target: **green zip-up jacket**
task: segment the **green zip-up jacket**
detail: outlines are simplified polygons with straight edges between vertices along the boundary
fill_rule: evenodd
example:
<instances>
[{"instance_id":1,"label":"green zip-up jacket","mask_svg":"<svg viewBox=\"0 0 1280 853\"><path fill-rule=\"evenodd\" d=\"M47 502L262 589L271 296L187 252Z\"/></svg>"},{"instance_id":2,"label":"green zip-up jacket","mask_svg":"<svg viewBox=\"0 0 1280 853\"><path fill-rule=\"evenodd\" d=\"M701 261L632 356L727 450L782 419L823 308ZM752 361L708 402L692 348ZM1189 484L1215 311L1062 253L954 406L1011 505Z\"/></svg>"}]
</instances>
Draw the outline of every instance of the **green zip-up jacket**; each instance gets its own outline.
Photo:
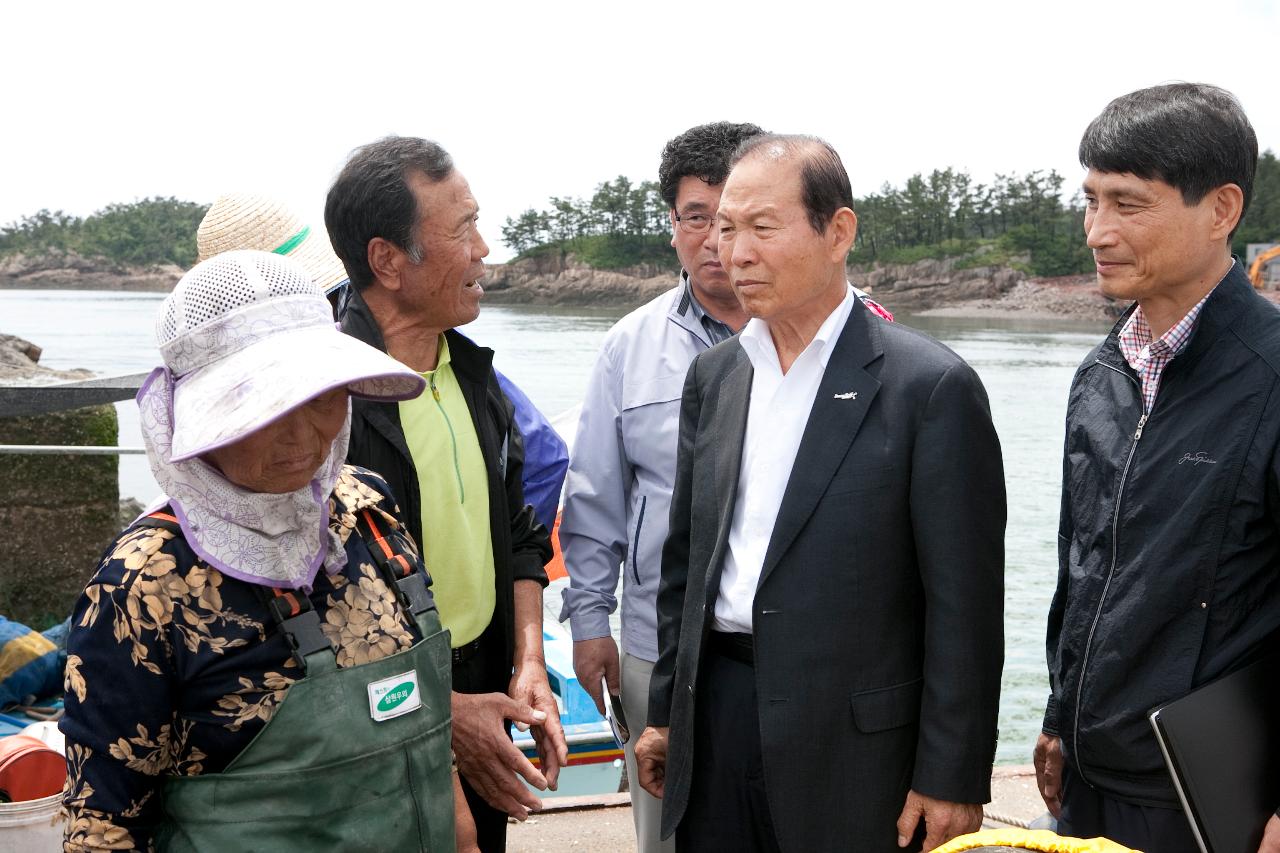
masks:
<instances>
[{"instance_id":1,"label":"green zip-up jacket","mask_svg":"<svg viewBox=\"0 0 1280 853\"><path fill-rule=\"evenodd\" d=\"M453 369L463 391L489 475L490 531L493 545L496 601L494 620L501 625L508 673L514 657L514 581L529 579L548 584L544 567L552 554L549 531L536 520L532 508L525 503L522 484L523 442L515 423L513 407L502 392L492 367L493 351L479 346L454 330L444 332L452 355ZM382 403L352 398L351 436L347 460L380 473L389 482L414 541L422 542L419 470L442 471L453 477L451 460L414 460L407 449L396 403ZM380 328L359 292L353 292L340 321L343 332L385 352L386 347ZM505 691L505 683L492 688Z\"/></svg>"}]
</instances>

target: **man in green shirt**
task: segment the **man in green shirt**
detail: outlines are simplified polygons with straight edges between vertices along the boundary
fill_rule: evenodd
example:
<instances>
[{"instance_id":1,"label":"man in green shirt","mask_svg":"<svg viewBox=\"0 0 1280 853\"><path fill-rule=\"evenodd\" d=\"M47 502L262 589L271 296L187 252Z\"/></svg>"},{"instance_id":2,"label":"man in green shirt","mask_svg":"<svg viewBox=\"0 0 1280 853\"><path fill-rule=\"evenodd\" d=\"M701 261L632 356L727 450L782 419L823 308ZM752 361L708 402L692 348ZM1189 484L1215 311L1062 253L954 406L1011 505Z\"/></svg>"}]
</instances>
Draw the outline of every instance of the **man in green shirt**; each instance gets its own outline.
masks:
<instances>
[{"instance_id":1,"label":"man in green shirt","mask_svg":"<svg viewBox=\"0 0 1280 853\"><path fill-rule=\"evenodd\" d=\"M436 369L420 373L428 383L428 392L412 400L399 403L400 420L411 457L416 460L433 460L430 476L420 478L421 518L425 535L420 544L425 562L432 567L433 587L443 626L450 630L454 647L465 647L479 637L491 619L495 603L493 547L489 534L489 505L485 464L475 432L468 428L471 418L457 378L453 372L447 340L441 335Z\"/></svg>"},{"instance_id":2,"label":"man in green shirt","mask_svg":"<svg viewBox=\"0 0 1280 853\"><path fill-rule=\"evenodd\" d=\"M453 747L482 851L504 850L507 814L522 820L541 804L518 777L539 788L553 787L568 754L554 696L548 684L542 646L542 591L548 581L543 567L551 553L549 535L525 502L521 483L524 449L511 404L501 390L492 367L493 353L453 330L478 317L487 247L476 226L478 205L448 153L431 141L392 136L356 150L327 194L325 219L330 238L351 279L352 295L341 320L343 331L385 351L427 378L432 391L411 404L353 404L349 460L382 473L392 487L414 539L420 544L444 625L453 633ZM506 720L533 727L541 759L540 773L510 741Z\"/></svg>"}]
</instances>

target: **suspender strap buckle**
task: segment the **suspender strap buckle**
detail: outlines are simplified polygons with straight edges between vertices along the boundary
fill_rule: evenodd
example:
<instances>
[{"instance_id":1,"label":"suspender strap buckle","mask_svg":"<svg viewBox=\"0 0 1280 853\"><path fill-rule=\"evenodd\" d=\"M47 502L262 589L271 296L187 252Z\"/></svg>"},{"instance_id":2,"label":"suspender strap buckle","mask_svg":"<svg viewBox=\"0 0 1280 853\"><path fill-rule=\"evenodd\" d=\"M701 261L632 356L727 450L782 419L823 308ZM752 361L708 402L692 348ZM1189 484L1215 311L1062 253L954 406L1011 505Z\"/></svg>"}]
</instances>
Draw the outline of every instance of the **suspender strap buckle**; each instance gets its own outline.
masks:
<instances>
[{"instance_id":1,"label":"suspender strap buckle","mask_svg":"<svg viewBox=\"0 0 1280 853\"><path fill-rule=\"evenodd\" d=\"M308 597L291 590L271 589L269 595L263 597L269 611L275 624L282 625L290 619L313 609Z\"/></svg>"},{"instance_id":2,"label":"suspender strap buckle","mask_svg":"<svg viewBox=\"0 0 1280 853\"><path fill-rule=\"evenodd\" d=\"M424 577L422 572L415 572L409 576L397 579L395 585L402 605L415 617L422 613L437 609Z\"/></svg>"},{"instance_id":3,"label":"suspender strap buckle","mask_svg":"<svg viewBox=\"0 0 1280 853\"><path fill-rule=\"evenodd\" d=\"M394 590L402 607L415 617L423 613L436 609L425 571L414 571L414 566L406 557L391 546L369 510L365 509L360 514L358 526L365 538L374 561L387 585Z\"/></svg>"},{"instance_id":4,"label":"suspender strap buckle","mask_svg":"<svg viewBox=\"0 0 1280 853\"><path fill-rule=\"evenodd\" d=\"M413 566L406 557L391 547L367 508L362 511L358 526L364 533L370 552L378 566L395 578L409 577L413 572Z\"/></svg>"},{"instance_id":5,"label":"suspender strap buckle","mask_svg":"<svg viewBox=\"0 0 1280 853\"><path fill-rule=\"evenodd\" d=\"M329 651L332 645L323 633L318 615L314 609L309 609L279 623L279 627L291 649L295 660L305 675L306 669L306 657L322 650Z\"/></svg>"},{"instance_id":6,"label":"suspender strap buckle","mask_svg":"<svg viewBox=\"0 0 1280 853\"><path fill-rule=\"evenodd\" d=\"M286 590L255 585L253 588L287 643L302 674L307 674L306 657L322 650L331 650L332 646L321 630L321 622L308 596L296 590Z\"/></svg>"}]
</instances>

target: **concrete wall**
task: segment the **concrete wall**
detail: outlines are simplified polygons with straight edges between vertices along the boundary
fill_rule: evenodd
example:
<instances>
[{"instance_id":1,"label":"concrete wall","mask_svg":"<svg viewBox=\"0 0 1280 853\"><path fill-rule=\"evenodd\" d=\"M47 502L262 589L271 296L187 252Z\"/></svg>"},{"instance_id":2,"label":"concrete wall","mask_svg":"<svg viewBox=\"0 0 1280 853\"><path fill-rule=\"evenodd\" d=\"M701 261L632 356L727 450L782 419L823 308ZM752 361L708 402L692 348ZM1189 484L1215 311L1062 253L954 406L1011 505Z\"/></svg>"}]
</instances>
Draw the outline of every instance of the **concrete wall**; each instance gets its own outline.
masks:
<instances>
[{"instance_id":1,"label":"concrete wall","mask_svg":"<svg viewBox=\"0 0 1280 853\"><path fill-rule=\"evenodd\" d=\"M40 630L67 618L80 592L97 567L102 552L119 531L118 456L0 454L0 614ZM30 417L0 417L0 445L57 445L112 446L118 444L118 426L115 407L108 405ZM33 385L86 377L84 372L57 372L39 366L40 347L16 337L0 334L0 384Z\"/></svg>"},{"instance_id":2,"label":"concrete wall","mask_svg":"<svg viewBox=\"0 0 1280 853\"><path fill-rule=\"evenodd\" d=\"M118 460L116 456L0 454L0 589L0 614L40 630L68 617L75 600L95 570L103 550L119 530ZM0 444L115 445L119 435L115 407L108 405L28 418L0 418Z\"/></svg>"}]
</instances>

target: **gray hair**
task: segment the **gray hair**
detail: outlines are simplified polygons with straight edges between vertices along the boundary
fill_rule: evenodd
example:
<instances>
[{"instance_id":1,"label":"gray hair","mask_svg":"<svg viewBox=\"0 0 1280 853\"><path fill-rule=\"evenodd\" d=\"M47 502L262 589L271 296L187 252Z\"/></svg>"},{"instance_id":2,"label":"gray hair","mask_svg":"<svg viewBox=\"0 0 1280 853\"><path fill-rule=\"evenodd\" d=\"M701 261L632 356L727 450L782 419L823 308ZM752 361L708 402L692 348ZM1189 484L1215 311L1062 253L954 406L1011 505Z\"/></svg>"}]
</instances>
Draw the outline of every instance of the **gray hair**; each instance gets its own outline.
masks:
<instances>
[{"instance_id":1,"label":"gray hair","mask_svg":"<svg viewBox=\"0 0 1280 853\"><path fill-rule=\"evenodd\" d=\"M328 192L325 208L325 222L334 251L342 262L354 287L360 291L372 283L374 276L368 264L368 243L375 238L382 238L404 250L414 264L421 264L425 255L415 236L423 215L408 184L411 174L421 173L434 183L448 178L454 171L453 159L439 144L422 138L390 136L355 150Z\"/></svg>"},{"instance_id":2,"label":"gray hair","mask_svg":"<svg viewBox=\"0 0 1280 853\"><path fill-rule=\"evenodd\" d=\"M766 133L747 138L738 147L731 159L732 166L750 157L778 159L801 159L801 194L808 221L814 231L823 234L836 212L845 207L852 209L853 201L850 179L839 155L830 144L816 136Z\"/></svg>"}]
</instances>

